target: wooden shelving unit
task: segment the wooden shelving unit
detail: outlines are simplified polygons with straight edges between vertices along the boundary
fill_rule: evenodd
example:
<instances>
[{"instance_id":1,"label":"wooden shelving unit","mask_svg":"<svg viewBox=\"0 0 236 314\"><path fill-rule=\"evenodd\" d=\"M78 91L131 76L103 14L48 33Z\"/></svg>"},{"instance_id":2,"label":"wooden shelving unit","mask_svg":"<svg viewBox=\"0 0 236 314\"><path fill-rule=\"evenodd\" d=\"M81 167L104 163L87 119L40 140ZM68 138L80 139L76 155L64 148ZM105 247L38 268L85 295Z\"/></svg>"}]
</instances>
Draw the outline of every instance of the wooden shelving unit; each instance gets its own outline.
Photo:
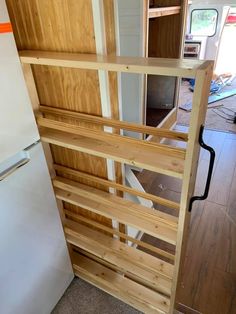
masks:
<instances>
[{"instance_id":1,"label":"wooden shelving unit","mask_svg":"<svg viewBox=\"0 0 236 314\"><path fill-rule=\"evenodd\" d=\"M179 6L172 6L168 7L164 7L154 8L150 8L149 7L148 14L149 19L154 18L165 16L177 14L181 13L180 12L181 7Z\"/></svg>"},{"instance_id":2,"label":"wooden shelving unit","mask_svg":"<svg viewBox=\"0 0 236 314\"><path fill-rule=\"evenodd\" d=\"M58 1L54 0L48 1L46 6L44 1L6 0L27 85L34 110L49 167L52 174L52 182L57 200L75 274L103 290L146 313L173 313L176 300L176 290L179 283L179 272L184 259L190 213L188 211L190 199L193 194L199 153L198 139L200 127L204 120L212 72L212 62L207 62L175 59L151 58L128 58L116 57L115 41L114 8L113 1L91 1L85 0L75 1L73 6L69 0ZM118 83L116 72L145 74L162 77L167 76L195 78L196 82L191 115L189 134L173 131L163 127L159 129L122 121L119 116ZM140 191L125 185L122 168L126 164L133 165L181 180L182 186L180 203ZM167 245L159 247L130 236L126 231L127 226L147 233ZM150 200L171 210L167 213L160 207L157 211L124 198L124 192ZM130 138L123 135L122 130L127 130L142 134L149 134L161 140L157 143L148 143L144 140ZM183 143L184 149L177 148L173 143L169 145L159 142L165 138ZM169 17L165 17L151 20L163 21ZM119 229L113 227L113 222L118 223ZM175 13L171 18L179 16ZM167 246L173 249L167 250Z\"/></svg>"},{"instance_id":3,"label":"wooden shelving unit","mask_svg":"<svg viewBox=\"0 0 236 314\"><path fill-rule=\"evenodd\" d=\"M153 247L160 258L154 257L122 242L110 235L121 236L120 239L132 241L131 237L121 233L83 216L64 209L65 217L64 223L65 233L68 244L72 246L72 260L75 274L141 310L152 313L172 313L174 306L179 267L183 256L182 243L189 220L188 207L190 196L193 192L199 148L197 142L199 129L206 111L205 104L208 94L212 68L211 62L194 61L169 59L156 59L112 57L92 55L38 51L21 51L19 55L23 64L32 65L66 67L95 70L117 71L128 73L143 73L155 75L168 75L192 77L196 79L196 87L194 97L191 125L189 134L168 130L136 125L132 123L94 116L77 112L40 105L38 108L41 114L37 119L42 141L53 145L126 164L132 165L170 176L183 179L181 200L180 204L161 198L157 198L149 194L141 193L142 197L154 200L175 210L177 215L170 215L158 210L154 210L127 200L110 192L88 184L92 182L108 188L113 187L120 191L124 191L136 195L141 195L138 191L120 184L94 176L59 165L54 165L57 175L53 180L56 198L66 204L78 207L105 218L117 221L121 224L130 226L139 230L171 245L176 249L174 255L164 250ZM187 143L186 149L164 144L149 142L107 132L103 127L113 127L119 130L128 129L139 133L150 134L164 138L169 138ZM145 243L139 240L139 245L145 247ZM100 129L92 129L95 124ZM70 118L70 122L63 121ZM136 244L137 240L133 239Z\"/></svg>"}]
</instances>

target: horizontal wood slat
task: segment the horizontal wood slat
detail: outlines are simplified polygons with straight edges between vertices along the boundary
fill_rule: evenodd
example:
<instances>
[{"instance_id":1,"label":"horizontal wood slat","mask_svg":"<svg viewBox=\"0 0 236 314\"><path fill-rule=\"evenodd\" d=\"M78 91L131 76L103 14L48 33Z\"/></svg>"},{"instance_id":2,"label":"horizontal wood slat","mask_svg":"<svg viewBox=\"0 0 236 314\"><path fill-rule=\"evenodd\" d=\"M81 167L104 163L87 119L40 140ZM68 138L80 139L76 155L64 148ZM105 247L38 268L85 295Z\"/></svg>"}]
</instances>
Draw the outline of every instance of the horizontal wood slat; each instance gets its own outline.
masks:
<instances>
[{"instance_id":1,"label":"horizontal wood slat","mask_svg":"<svg viewBox=\"0 0 236 314\"><path fill-rule=\"evenodd\" d=\"M165 16L177 14L181 13L180 12L180 6L169 6L171 7L166 7L150 8L148 11L148 16L149 18L153 18Z\"/></svg>"},{"instance_id":2,"label":"horizontal wood slat","mask_svg":"<svg viewBox=\"0 0 236 314\"><path fill-rule=\"evenodd\" d=\"M70 133L74 135L80 135L85 136L89 138L96 139L111 143L124 144L136 144L140 150L144 150L151 147L155 149L157 153L161 153L178 158L183 159L185 158L186 150L184 149L158 143L146 141L110 133L111 132L106 132L99 130L95 130L91 128L75 125L72 123L67 123L40 117L36 120L39 126Z\"/></svg>"},{"instance_id":3,"label":"horizontal wood slat","mask_svg":"<svg viewBox=\"0 0 236 314\"><path fill-rule=\"evenodd\" d=\"M163 128L158 128L137 124L124 121L117 120L86 114L73 111L69 110L55 108L41 105L39 108L42 113L57 115L64 117L70 118L77 119L84 122L91 123L98 125L107 126L116 128L120 130L122 129L144 134L147 134L160 137L183 141L188 141L188 135L187 133L175 131Z\"/></svg>"},{"instance_id":4,"label":"horizontal wood slat","mask_svg":"<svg viewBox=\"0 0 236 314\"><path fill-rule=\"evenodd\" d=\"M120 191L126 192L130 194L138 196L152 201L160 205L166 206L166 207L178 210L180 205L178 203L149 193L140 191L136 189L129 187L125 185L119 184L113 181L104 179L76 170L66 167L60 165L54 164L54 169L64 174L71 175L75 177L91 181L105 186L114 188Z\"/></svg>"},{"instance_id":5,"label":"horizontal wood slat","mask_svg":"<svg viewBox=\"0 0 236 314\"><path fill-rule=\"evenodd\" d=\"M131 305L145 313L155 314L161 314L168 313L170 301L168 297L166 297L131 280L116 272L111 270L104 266L84 256L77 253L74 253L72 258L73 266L76 275L81 278L91 283L101 289L118 298L126 303Z\"/></svg>"},{"instance_id":6,"label":"horizontal wood slat","mask_svg":"<svg viewBox=\"0 0 236 314\"><path fill-rule=\"evenodd\" d=\"M78 151L105 158L109 158L119 162L124 163L142 168L160 173L179 178L183 177L184 159L170 156L168 154L158 153L158 148L151 146L145 145L145 149L142 149L142 145L131 143L116 143L116 141L111 142L106 140L95 139L80 135L73 135L69 133L50 129L42 129L40 133L42 141Z\"/></svg>"},{"instance_id":7,"label":"horizontal wood slat","mask_svg":"<svg viewBox=\"0 0 236 314\"><path fill-rule=\"evenodd\" d=\"M77 205L102 215L108 218L115 219L120 222L134 227L167 242L175 245L176 241L177 225L177 218L159 211L151 209L122 198L86 185L66 179L57 177L52 181L55 188L55 194L57 198L75 205Z\"/></svg>"},{"instance_id":8,"label":"horizontal wood slat","mask_svg":"<svg viewBox=\"0 0 236 314\"><path fill-rule=\"evenodd\" d=\"M197 60L179 59L147 58L137 57L121 57L113 55L108 56L92 54L83 54L59 52L54 52L30 50L19 51L20 58L22 63L65 67L96 70L104 70L129 73L141 73L157 75L164 75L191 78L195 77L198 69L207 67L208 63L204 61Z\"/></svg>"},{"instance_id":9,"label":"horizontal wood slat","mask_svg":"<svg viewBox=\"0 0 236 314\"><path fill-rule=\"evenodd\" d=\"M130 273L136 276L138 281L144 283L151 288L164 294L170 297L171 289L171 282L173 275L173 265L165 262L150 255L125 244L113 238L107 236L101 233L74 221L66 220L64 227L66 238L68 242L110 263L116 265L121 272Z\"/></svg>"},{"instance_id":10,"label":"horizontal wood slat","mask_svg":"<svg viewBox=\"0 0 236 314\"><path fill-rule=\"evenodd\" d=\"M159 248L145 242L132 237L113 228L108 227L101 224L100 223L77 214L68 210L64 209L64 213L65 213L67 217L73 218L73 220L86 223L87 224L109 233L112 235L116 235L121 238L131 242L137 245L138 246L148 249L148 250L166 258L171 261L174 261L174 255Z\"/></svg>"}]
</instances>

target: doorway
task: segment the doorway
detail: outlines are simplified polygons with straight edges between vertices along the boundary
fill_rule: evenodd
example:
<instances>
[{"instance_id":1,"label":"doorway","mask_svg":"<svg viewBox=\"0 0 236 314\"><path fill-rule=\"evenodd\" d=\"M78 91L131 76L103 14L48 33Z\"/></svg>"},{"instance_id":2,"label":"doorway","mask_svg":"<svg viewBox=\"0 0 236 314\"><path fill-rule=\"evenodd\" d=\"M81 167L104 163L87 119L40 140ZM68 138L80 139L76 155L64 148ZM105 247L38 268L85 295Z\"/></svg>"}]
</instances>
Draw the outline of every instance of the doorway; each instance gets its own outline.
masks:
<instances>
[{"instance_id":1,"label":"doorway","mask_svg":"<svg viewBox=\"0 0 236 314\"><path fill-rule=\"evenodd\" d=\"M209 59L211 58L215 60L214 74L212 79L211 90L209 97L205 126L209 129L236 133L236 57L236 46L233 44L236 37L236 7L225 7L219 8L208 8L204 9L200 8L196 9L194 8L190 9L189 28L189 35L193 42L197 38L203 46L203 39L207 41L205 45L205 52L200 56L194 56L195 59ZM194 82L182 80L179 101L179 108L178 112L177 123L183 125L189 125L189 121L190 117L192 96L194 89ZM215 48L215 56L213 53Z\"/></svg>"}]
</instances>

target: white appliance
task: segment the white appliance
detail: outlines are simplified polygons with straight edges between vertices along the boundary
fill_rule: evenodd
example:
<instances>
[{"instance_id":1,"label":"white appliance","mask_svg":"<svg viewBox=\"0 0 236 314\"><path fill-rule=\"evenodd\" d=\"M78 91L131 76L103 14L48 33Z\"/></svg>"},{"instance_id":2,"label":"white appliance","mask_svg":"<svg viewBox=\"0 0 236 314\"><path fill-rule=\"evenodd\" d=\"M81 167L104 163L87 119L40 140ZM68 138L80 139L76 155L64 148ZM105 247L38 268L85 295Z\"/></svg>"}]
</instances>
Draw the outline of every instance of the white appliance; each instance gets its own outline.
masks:
<instances>
[{"instance_id":1,"label":"white appliance","mask_svg":"<svg viewBox=\"0 0 236 314\"><path fill-rule=\"evenodd\" d=\"M49 314L52 310L74 277L71 264L51 182L38 132L26 88L12 32L0 32L0 313L7 314ZM0 0L0 30L2 23L9 23L9 18L4 0Z\"/></svg>"}]
</instances>

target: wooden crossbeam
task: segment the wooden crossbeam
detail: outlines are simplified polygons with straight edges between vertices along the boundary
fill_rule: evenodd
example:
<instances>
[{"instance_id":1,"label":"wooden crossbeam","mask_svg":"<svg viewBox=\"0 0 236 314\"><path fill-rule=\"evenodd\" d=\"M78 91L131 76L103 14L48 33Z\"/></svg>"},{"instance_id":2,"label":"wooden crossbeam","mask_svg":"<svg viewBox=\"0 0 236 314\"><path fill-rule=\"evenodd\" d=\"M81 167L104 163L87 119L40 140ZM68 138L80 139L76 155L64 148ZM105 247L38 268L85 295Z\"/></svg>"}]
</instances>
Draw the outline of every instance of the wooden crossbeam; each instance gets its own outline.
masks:
<instances>
[{"instance_id":1,"label":"wooden crossbeam","mask_svg":"<svg viewBox=\"0 0 236 314\"><path fill-rule=\"evenodd\" d=\"M74 135L80 135L85 136L89 138L96 139L109 142L110 143L115 142L113 143L120 144L118 143L134 144L139 146L140 151L153 147L157 153L163 153L177 158L184 159L187 150L183 148L179 148L168 145L146 141L136 139L106 132L99 130L80 126L73 124L49 119L40 117L36 120L39 126L70 133Z\"/></svg>"},{"instance_id":2,"label":"wooden crossbeam","mask_svg":"<svg viewBox=\"0 0 236 314\"><path fill-rule=\"evenodd\" d=\"M107 126L119 129L128 130L134 132L156 136L166 138L182 141L188 141L188 135L187 133L175 131L163 128L158 128L147 126L142 125L129 122L117 120L86 114L68 110L45 106L41 105L39 108L42 113L56 115L69 118L76 119L80 121L86 122L98 125Z\"/></svg>"},{"instance_id":3,"label":"wooden crossbeam","mask_svg":"<svg viewBox=\"0 0 236 314\"><path fill-rule=\"evenodd\" d=\"M102 185L107 187L111 187L124 192L150 200L160 205L162 205L172 209L179 210L179 205L178 203L149 193L140 191L136 189L129 187L125 185L122 185L110 180L108 180L76 170L65 167L60 165L54 164L54 169L64 174L68 174L73 176L79 178L91 181L91 182L95 182Z\"/></svg>"},{"instance_id":4,"label":"wooden crossbeam","mask_svg":"<svg viewBox=\"0 0 236 314\"><path fill-rule=\"evenodd\" d=\"M175 76L189 78L194 78L199 68L205 68L208 64L208 62L198 60L178 59L149 58L135 57L121 57L112 55L106 56L102 55L90 54L66 53L62 52L53 52L30 50L18 51L22 63L54 66L74 68L98 70L103 70L119 72L132 73Z\"/></svg>"},{"instance_id":5,"label":"wooden crossbeam","mask_svg":"<svg viewBox=\"0 0 236 314\"><path fill-rule=\"evenodd\" d=\"M150 251L166 258L171 261L174 261L174 255L170 253L152 245L145 242L132 237L117 230L113 228L108 227L100 223L77 214L68 210L64 209L64 213L65 213L67 217L72 218L76 221L83 222L89 225L99 229L103 231L107 232L112 235L116 235L121 238L131 242L135 244L140 247L144 248Z\"/></svg>"},{"instance_id":6,"label":"wooden crossbeam","mask_svg":"<svg viewBox=\"0 0 236 314\"><path fill-rule=\"evenodd\" d=\"M177 14L181 13L180 12L180 6L169 6L171 7L166 7L150 8L148 11L148 17L151 18L155 18L165 16Z\"/></svg>"},{"instance_id":7,"label":"wooden crossbeam","mask_svg":"<svg viewBox=\"0 0 236 314\"><path fill-rule=\"evenodd\" d=\"M86 136L78 135L51 129L40 130L41 140L45 142L86 153L100 157L113 159L113 160L142 168L182 179L183 173L184 161L182 158L169 156L170 154L158 153L158 147L149 146L149 145L142 146L142 143L138 144L121 142L123 143L118 143L115 141L109 141L108 135L101 140L90 138Z\"/></svg>"}]
</instances>

